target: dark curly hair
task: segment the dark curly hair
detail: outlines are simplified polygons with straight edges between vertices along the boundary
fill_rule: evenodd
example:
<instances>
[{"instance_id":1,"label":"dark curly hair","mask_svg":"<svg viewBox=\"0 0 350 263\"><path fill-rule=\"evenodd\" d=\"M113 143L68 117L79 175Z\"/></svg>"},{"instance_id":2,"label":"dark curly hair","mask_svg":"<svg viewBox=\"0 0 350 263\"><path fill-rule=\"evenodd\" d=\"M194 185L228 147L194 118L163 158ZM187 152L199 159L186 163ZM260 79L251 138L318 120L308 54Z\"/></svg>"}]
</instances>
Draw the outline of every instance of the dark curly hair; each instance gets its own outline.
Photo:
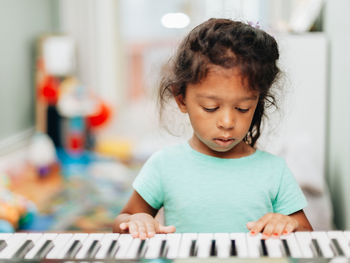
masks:
<instances>
[{"instance_id":1,"label":"dark curly hair","mask_svg":"<svg viewBox=\"0 0 350 263\"><path fill-rule=\"evenodd\" d=\"M244 141L253 147L260 135L262 118L265 112L265 108L272 106L276 106L276 101L270 90L280 71L277 65L277 61L279 57L278 45L275 39L264 31L242 22L235 21L228 19L218 19L212 18L194 28L185 38L181 43L175 56L170 60L161 80L158 96L158 101L161 113L166 101L170 98L176 96L181 95L185 96L187 84L194 84L198 83L205 78L211 66L214 65L227 69L238 68L251 89L259 92L259 100L252 121L251 125Z\"/></svg>"}]
</instances>

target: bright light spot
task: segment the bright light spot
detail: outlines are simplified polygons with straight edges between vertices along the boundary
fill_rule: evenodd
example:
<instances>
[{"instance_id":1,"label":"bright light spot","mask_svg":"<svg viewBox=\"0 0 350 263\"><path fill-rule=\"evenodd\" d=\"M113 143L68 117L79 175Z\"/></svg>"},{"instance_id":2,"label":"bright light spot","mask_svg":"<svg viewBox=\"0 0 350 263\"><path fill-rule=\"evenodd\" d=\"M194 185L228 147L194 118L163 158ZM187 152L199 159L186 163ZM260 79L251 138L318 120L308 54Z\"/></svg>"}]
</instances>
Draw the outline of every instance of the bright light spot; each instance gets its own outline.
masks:
<instances>
[{"instance_id":1,"label":"bright light spot","mask_svg":"<svg viewBox=\"0 0 350 263\"><path fill-rule=\"evenodd\" d=\"M169 28L184 28L189 25L190 21L190 19L187 14L181 13L167 13L169 14L165 14L161 19L161 22L164 27Z\"/></svg>"}]
</instances>

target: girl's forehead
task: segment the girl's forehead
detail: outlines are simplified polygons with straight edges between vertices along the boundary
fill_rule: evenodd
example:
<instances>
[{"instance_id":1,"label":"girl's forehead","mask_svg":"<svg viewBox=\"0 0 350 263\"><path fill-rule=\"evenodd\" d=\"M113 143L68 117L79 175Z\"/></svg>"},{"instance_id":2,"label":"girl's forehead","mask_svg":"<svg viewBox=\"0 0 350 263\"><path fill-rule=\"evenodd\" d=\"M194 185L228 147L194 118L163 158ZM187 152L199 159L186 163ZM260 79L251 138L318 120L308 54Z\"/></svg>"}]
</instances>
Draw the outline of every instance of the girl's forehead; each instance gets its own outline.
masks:
<instances>
[{"instance_id":1,"label":"girl's forehead","mask_svg":"<svg viewBox=\"0 0 350 263\"><path fill-rule=\"evenodd\" d=\"M259 92L251 88L246 80L242 75L238 69L225 69L217 67L210 70L206 76L199 83L192 85L187 86L190 90L188 91L196 97L201 98L219 98L227 100L234 99L236 100L242 98L250 98L254 99L258 97Z\"/></svg>"}]
</instances>

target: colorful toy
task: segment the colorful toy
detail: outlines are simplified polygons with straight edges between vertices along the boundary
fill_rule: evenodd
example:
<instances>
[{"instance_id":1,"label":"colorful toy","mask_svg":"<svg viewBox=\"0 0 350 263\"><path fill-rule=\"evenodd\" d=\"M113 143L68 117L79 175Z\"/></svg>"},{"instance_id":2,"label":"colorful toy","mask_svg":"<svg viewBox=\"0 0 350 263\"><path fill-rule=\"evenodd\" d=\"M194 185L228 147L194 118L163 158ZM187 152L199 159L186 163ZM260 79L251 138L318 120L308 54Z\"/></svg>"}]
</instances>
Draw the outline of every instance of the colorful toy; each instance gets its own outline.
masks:
<instances>
[{"instance_id":1,"label":"colorful toy","mask_svg":"<svg viewBox=\"0 0 350 263\"><path fill-rule=\"evenodd\" d=\"M107 123L110 118L111 118L112 112L111 108L104 102L101 99L97 105L96 104L95 110L93 113L87 116L87 121L90 128L95 129L102 126L106 123Z\"/></svg>"}]
</instances>

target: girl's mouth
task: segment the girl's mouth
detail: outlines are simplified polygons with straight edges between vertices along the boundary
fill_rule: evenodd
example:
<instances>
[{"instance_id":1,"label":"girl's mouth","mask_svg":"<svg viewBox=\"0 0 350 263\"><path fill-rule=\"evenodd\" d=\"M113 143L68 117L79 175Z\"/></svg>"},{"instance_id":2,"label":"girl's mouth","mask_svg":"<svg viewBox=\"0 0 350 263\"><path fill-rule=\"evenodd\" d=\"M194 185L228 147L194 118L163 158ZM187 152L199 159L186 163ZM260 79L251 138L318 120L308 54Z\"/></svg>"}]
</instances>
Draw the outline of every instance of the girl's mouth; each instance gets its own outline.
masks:
<instances>
[{"instance_id":1,"label":"girl's mouth","mask_svg":"<svg viewBox=\"0 0 350 263\"><path fill-rule=\"evenodd\" d=\"M234 142L234 139L232 138L224 139L226 138L215 138L214 140L216 144L220 145L221 146L228 146Z\"/></svg>"}]
</instances>

